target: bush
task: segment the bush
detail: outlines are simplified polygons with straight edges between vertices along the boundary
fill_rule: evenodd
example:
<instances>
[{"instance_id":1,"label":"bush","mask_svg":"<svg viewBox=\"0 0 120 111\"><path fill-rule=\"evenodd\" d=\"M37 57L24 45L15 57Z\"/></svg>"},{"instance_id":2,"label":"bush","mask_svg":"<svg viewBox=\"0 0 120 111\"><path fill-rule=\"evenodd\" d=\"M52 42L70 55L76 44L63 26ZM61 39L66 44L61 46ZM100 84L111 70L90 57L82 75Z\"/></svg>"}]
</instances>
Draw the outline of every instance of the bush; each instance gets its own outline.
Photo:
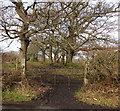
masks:
<instances>
[{"instance_id":1,"label":"bush","mask_svg":"<svg viewBox=\"0 0 120 111\"><path fill-rule=\"evenodd\" d=\"M95 82L99 82L109 78L112 78L110 79L114 81L112 82L118 82L118 52L110 51L100 51L96 53L95 57L90 60L89 71L88 77L92 83Z\"/></svg>"},{"instance_id":2,"label":"bush","mask_svg":"<svg viewBox=\"0 0 120 111\"><path fill-rule=\"evenodd\" d=\"M15 86L18 85L16 86L21 85L18 83L22 80L21 79L20 73L16 72L17 73L13 72L4 72L2 76L2 83L3 91L8 90L9 90Z\"/></svg>"},{"instance_id":3,"label":"bush","mask_svg":"<svg viewBox=\"0 0 120 111\"><path fill-rule=\"evenodd\" d=\"M90 86L83 87L79 90L76 92L75 97L79 100L85 102L89 104L95 104L103 106L105 106L113 108L119 108L119 104L120 100L119 99L119 95L118 90L119 92L119 86L115 84L110 84L112 83L108 80L104 80L106 81L102 81L102 82L89 85Z\"/></svg>"}]
</instances>

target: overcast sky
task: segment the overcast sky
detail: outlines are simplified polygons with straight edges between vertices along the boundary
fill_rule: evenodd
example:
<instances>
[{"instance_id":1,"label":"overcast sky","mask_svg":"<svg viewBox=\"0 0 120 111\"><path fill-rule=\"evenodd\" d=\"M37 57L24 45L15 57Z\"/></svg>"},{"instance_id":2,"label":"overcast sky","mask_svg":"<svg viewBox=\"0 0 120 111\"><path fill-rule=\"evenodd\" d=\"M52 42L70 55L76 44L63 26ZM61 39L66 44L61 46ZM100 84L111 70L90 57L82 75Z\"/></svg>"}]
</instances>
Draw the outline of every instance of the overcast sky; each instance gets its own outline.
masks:
<instances>
[{"instance_id":1,"label":"overcast sky","mask_svg":"<svg viewBox=\"0 0 120 111\"><path fill-rule=\"evenodd\" d=\"M14 40L11 45L8 47L8 46L11 40L9 40L5 42L0 42L0 47L3 51L19 51L19 48L20 48L20 42L18 40ZM101 1L112 2L112 3L118 3L119 2L119 0L101 0ZM118 38L118 32L112 32L113 37ZM33 0L21 0L25 2L28 2L28 1L33 1ZM8 4L8 2L9 0L6 0L6 2L5 3ZM97 0L93 0L95 3ZM56 0L52 0L52 1L56 1ZM0 1L3 1L3 0L0 0ZM63 2L64 0L62 0ZM76 0L79 1L79 0ZM42 0L43 1L43 0ZM65 0L66 1L66 0ZM86 0L87 1L87 0ZM100 0L99 0L100 1ZM116 19L116 18L115 18Z\"/></svg>"},{"instance_id":2,"label":"overcast sky","mask_svg":"<svg viewBox=\"0 0 120 111\"><path fill-rule=\"evenodd\" d=\"M41 2L50 1L52 2L55 1L53 2L62 1L64 2L71 1L71 0L38 0L37 1ZM93 1L101 1L112 2L116 3L114 2L119 2L119 0L90 0ZM24 2L33 2L35 0L21 0ZM10 0L0 0L1 1L9 2L8 1ZM80 0L73 0L74 1L79 2ZM89 1L87 0L83 0L82 1Z\"/></svg>"}]
</instances>

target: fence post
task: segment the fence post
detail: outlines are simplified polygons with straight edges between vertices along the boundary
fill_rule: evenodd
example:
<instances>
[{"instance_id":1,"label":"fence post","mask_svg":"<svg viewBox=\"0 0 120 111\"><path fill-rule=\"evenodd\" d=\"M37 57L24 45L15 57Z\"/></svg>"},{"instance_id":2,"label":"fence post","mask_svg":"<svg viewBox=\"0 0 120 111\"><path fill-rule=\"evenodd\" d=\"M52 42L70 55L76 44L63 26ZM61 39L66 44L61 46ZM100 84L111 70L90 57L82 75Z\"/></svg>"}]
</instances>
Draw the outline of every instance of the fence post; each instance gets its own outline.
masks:
<instances>
[{"instance_id":1,"label":"fence post","mask_svg":"<svg viewBox=\"0 0 120 111\"><path fill-rule=\"evenodd\" d=\"M18 61L16 57L16 72L18 69Z\"/></svg>"},{"instance_id":2,"label":"fence post","mask_svg":"<svg viewBox=\"0 0 120 111\"><path fill-rule=\"evenodd\" d=\"M56 85L56 73L52 74L54 75L54 85Z\"/></svg>"}]
</instances>

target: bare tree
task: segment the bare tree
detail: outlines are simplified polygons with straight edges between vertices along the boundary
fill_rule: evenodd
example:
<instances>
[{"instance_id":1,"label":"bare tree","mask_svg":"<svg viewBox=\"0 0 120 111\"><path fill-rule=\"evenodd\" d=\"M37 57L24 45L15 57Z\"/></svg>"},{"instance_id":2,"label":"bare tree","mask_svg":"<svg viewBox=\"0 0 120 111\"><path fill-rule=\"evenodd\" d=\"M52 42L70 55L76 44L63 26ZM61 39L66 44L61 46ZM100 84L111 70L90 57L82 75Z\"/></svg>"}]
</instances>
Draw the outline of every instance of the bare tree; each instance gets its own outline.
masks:
<instances>
[{"instance_id":1,"label":"bare tree","mask_svg":"<svg viewBox=\"0 0 120 111\"><path fill-rule=\"evenodd\" d=\"M56 36L58 32L59 38L58 40L60 44L62 49L65 51L67 59L67 63L68 63L72 62L73 56L75 56L78 51L79 51L81 47L88 47L88 44L93 41L99 44L101 41L101 43L104 41L109 42L107 41L111 42L110 38L111 36L109 32L111 32L115 26L113 20L112 22L110 21L111 17L115 16L115 13L118 12L118 5L108 5L108 4L103 2L99 2L95 4L91 4L91 2L74 2L70 4L69 5L66 9L64 9L61 16L59 17L57 26L55 25L52 26L55 28L53 28L56 33ZM69 4L67 3L61 3L60 7L63 8L67 5ZM51 23L55 24L55 20Z\"/></svg>"},{"instance_id":2,"label":"bare tree","mask_svg":"<svg viewBox=\"0 0 120 111\"><path fill-rule=\"evenodd\" d=\"M26 7L26 5L20 0L18 1L12 0L9 1L13 4L12 5L6 6L1 7L1 18L0 22L1 28L0 30L4 32L4 33L1 34L3 38L2 41L8 39L13 39L13 40L17 38L20 40L21 45L20 52L21 60L21 64L22 70L21 79L23 83L23 87L25 85L27 85L26 72L26 65L27 53L27 49L29 45L30 41L30 37L32 37L32 35L39 32L40 31L45 29L47 25L47 22L45 25L38 28L35 28L35 24L37 20L37 17L40 11L41 11L45 8L49 6L49 3L46 3L43 5L39 3L38 5L36 1L35 1L30 5ZM48 18L49 17L45 18L48 19Z\"/></svg>"},{"instance_id":3,"label":"bare tree","mask_svg":"<svg viewBox=\"0 0 120 111\"><path fill-rule=\"evenodd\" d=\"M86 47L92 41L106 41L110 40L110 37L107 33L112 30L113 23L109 22L109 19L114 16L114 13L118 12L118 5L109 5L104 2L100 2L93 4L91 3L93 2L70 2L44 3L40 3L35 1L30 5L24 3L20 0L16 1L14 0L10 0L11 4L8 6L1 6L0 11L1 9L0 30L5 33L1 33L2 38L3 37L1 41L8 39L13 39L13 40L17 38L20 40L21 45L20 52L21 58L22 76L21 74L23 84L27 84L26 73L26 68L27 50L33 34L39 33L46 34L49 45L49 56L52 62L53 60L52 56L53 52L53 48L54 50L54 54L57 56L60 50L62 52L61 55L64 59L65 55L67 59L67 63L68 63L72 62L73 56L79 51L81 47ZM57 52L55 48L56 47L56 43L59 43L58 47L59 51ZM46 44L43 44L43 48L44 46ZM57 53L56 55L55 53L56 51Z\"/></svg>"}]
</instances>

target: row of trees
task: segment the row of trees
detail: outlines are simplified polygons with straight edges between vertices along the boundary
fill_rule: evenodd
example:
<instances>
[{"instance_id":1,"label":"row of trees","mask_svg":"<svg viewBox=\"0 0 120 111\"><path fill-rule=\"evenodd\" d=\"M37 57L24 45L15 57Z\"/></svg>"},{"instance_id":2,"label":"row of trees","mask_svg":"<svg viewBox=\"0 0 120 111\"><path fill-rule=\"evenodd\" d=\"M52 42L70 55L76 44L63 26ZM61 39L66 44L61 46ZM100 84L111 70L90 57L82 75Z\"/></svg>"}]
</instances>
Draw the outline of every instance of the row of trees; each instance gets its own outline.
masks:
<instances>
[{"instance_id":1,"label":"row of trees","mask_svg":"<svg viewBox=\"0 0 120 111\"><path fill-rule=\"evenodd\" d=\"M55 2L57 3L49 2L45 2L47 3L41 2L41 3L36 1L36 0L32 3L25 3L21 1L23 0L14 1L16 0L11 0L9 1L13 4L8 4L8 6L2 5L0 8L1 12L0 19L0 30L4 33L1 33L1 41L3 41L9 39L13 40L17 38L18 39L20 40L21 46L20 50L21 62L22 72L21 76L22 78L23 84L27 83L26 76L26 69L27 51L29 45L31 42L31 47L29 47L30 51L34 50L34 55L32 55L37 57L38 52L41 51L42 53L43 62L45 62L45 57L47 54L50 59L53 63L53 59L52 55L54 54L54 61L57 62L61 57L61 61L64 63L66 57L66 63L68 63L72 62L73 56L75 56L80 49L86 47L91 47L93 48L100 45L100 42L102 45L104 41L109 42L107 41L111 42L111 36L109 32L112 30L115 22L109 20L113 17L116 16L115 13L118 12L118 4L108 4L105 2L98 2L94 3L90 2L82 2L84 1L76 2Z\"/></svg>"},{"instance_id":2,"label":"row of trees","mask_svg":"<svg viewBox=\"0 0 120 111\"><path fill-rule=\"evenodd\" d=\"M71 5L69 6L67 6L62 12L62 13L59 12L59 16L56 20L56 14L58 13L56 10L55 12L56 6L52 5L52 9L54 9L54 13L56 12L55 17L54 14L49 14L52 15L52 16L48 22L50 27L49 29L42 31L42 33L36 34L34 38L32 40L29 50L29 55L32 55L32 60L35 60L36 62L38 56L38 52L41 51L42 55L42 59L44 63L45 61L45 56L47 56L50 58L51 62L58 62L61 60L62 63L71 63L73 59L73 55L74 56L82 49L80 48L87 47L94 48L100 46L100 42L114 42L110 40L110 35L107 33L114 29L110 26L113 26L114 22L112 21L111 23L109 20L114 11L112 13L107 10L107 4L100 3L96 5L94 3L94 8L89 6L89 5L88 1L87 3L71 3L67 5ZM60 7L58 8L64 8L67 4L63 3L61 4L56 4ZM100 9L99 10L99 11L96 10ZM97 12L96 14L94 13Z\"/></svg>"}]
</instances>

